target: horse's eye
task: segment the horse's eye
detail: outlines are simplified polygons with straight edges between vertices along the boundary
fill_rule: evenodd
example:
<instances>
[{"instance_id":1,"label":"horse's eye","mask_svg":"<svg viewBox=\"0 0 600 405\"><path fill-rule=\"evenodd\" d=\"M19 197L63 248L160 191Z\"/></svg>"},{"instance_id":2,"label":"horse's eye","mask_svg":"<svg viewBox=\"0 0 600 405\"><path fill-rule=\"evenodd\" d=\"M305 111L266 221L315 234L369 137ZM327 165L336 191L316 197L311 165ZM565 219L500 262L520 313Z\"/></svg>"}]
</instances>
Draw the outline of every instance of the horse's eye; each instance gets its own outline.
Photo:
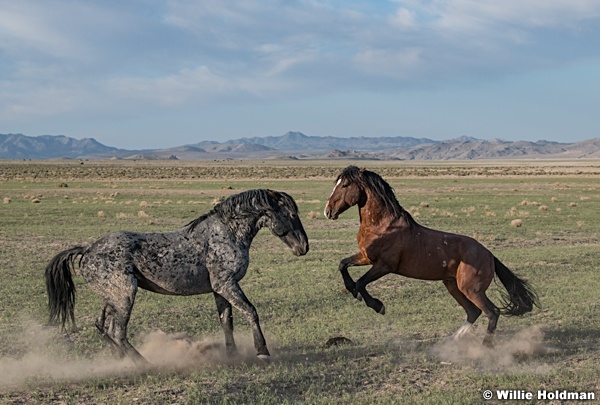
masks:
<instances>
[{"instance_id":1,"label":"horse's eye","mask_svg":"<svg viewBox=\"0 0 600 405\"><path fill-rule=\"evenodd\" d=\"M346 188L350 185L347 183L343 183L342 186L342 188Z\"/></svg>"}]
</instances>

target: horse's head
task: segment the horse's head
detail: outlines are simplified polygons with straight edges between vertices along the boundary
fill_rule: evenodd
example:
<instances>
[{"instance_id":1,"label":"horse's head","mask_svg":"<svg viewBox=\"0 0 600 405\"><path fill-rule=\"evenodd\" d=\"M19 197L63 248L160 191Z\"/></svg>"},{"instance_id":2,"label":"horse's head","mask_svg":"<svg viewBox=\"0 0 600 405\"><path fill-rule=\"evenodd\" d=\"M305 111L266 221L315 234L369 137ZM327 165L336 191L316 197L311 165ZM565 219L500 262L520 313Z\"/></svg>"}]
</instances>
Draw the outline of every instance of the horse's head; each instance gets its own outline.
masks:
<instances>
[{"instance_id":1,"label":"horse's head","mask_svg":"<svg viewBox=\"0 0 600 405\"><path fill-rule=\"evenodd\" d=\"M271 190L267 190L271 200L271 209L266 211L266 220L265 224L275 236L279 237L292 251L297 257L306 254L309 249L308 239L298 214L298 209L296 204L292 197L285 193Z\"/></svg>"},{"instance_id":2,"label":"horse's head","mask_svg":"<svg viewBox=\"0 0 600 405\"><path fill-rule=\"evenodd\" d=\"M325 207L324 213L327 218L335 220L338 216L349 208L364 201L366 197L365 191L362 185L361 179L364 171L355 166L350 166L344 169L338 177L331 195L329 198Z\"/></svg>"}]
</instances>

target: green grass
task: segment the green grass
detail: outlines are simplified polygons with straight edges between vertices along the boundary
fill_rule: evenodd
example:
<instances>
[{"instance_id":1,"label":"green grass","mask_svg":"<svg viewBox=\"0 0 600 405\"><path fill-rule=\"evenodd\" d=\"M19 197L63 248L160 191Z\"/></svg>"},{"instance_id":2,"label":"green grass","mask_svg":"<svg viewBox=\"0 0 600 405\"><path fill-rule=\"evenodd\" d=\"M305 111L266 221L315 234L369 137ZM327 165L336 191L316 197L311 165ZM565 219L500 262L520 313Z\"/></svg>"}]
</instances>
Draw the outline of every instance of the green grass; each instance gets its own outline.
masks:
<instances>
[{"instance_id":1,"label":"green grass","mask_svg":"<svg viewBox=\"0 0 600 405\"><path fill-rule=\"evenodd\" d=\"M484 165L372 163L394 186L399 202L426 226L476 237L510 268L533 283L539 294L543 308L521 318L501 318L498 327L498 351L472 354L473 347L447 345L442 340L460 326L466 316L440 283L388 276L369 285L370 292L386 304L386 316L378 315L345 292L337 268L340 259L356 252L357 211L354 207L335 221L326 221L321 212L343 163L322 162L202 164L164 163L3 163L0 184L0 198L11 198L0 206L0 403L259 403L264 404L481 403L484 389L567 389L599 392L600 336L599 212L600 188L594 163L573 164L497 163ZM311 246L308 255L298 258L266 230L260 232L252 245L250 269L240 284L258 312L274 360L268 365L255 360L247 322L235 311L235 334L243 356L234 362L200 356L197 364L138 372L131 365L114 361L93 327L101 302L76 275L78 332L65 336L44 325L47 315L43 268L58 251L75 244L90 243L112 230L162 231L175 229L209 210L217 199L246 189L263 187L287 191L297 200ZM195 341L223 342L212 296L174 297L139 291L130 324L130 341L141 348L150 332L186 333ZM349 337L353 345L325 348L325 341L334 336ZM519 352L515 344L557 349ZM479 340L485 328L485 319L480 319L475 334ZM366 272L367 267L350 269L355 278ZM512 219L523 219L522 227L511 227ZM499 286L493 286L490 296L497 300ZM542 337L526 337L541 327Z\"/></svg>"}]
</instances>

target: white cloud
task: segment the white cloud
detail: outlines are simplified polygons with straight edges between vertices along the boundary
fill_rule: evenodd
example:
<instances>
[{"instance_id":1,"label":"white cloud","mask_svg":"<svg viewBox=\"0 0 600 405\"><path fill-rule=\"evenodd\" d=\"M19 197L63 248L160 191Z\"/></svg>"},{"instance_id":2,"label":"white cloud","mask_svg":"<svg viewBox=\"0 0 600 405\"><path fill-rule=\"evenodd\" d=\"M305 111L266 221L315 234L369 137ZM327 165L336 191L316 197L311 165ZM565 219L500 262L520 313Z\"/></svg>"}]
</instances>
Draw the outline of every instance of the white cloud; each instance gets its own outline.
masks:
<instances>
[{"instance_id":1,"label":"white cloud","mask_svg":"<svg viewBox=\"0 0 600 405\"><path fill-rule=\"evenodd\" d=\"M217 95L230 93L233 89L234 85L225 78L214 73L206 66L200 66L192 69L186 68L178 72L161 77L121 77L108 80L108 92L119 99L132 100L137 102L152 103L165 106L174 106L181 105L193 99L209 99Z\"/></svg>"},{"instance_id":2,"label":"white cloud","mask_svg":"<svg viewBox=\"0 0 600 405\"><path fill-rule=\"evenodd\" d=\"M76 111L83 105L89 105L92 98L92 94L87 94L85 90L64 82L57 84L42 86L29 87L3 81L0 84L0 121L9 122L42 119Z\"/></svg>"},{"instance_id":3,"label":"white cloud","mask_svg":"<svg viewBox=\"0 0 600 405\"><path fill-rule=\"evenodd\" d=\"M204 103L214 100L236 99L242 97L259 98L277 94L285 90L289 90L289 84L266 76L255 75L232 77L212 70L206 66L199 66L191 69L187 68L166 76L145 78L137 77L123 77L110 80L106 90L108 94L116 99L129 100L144 104L154 104L172 108L191 103Z\"/></svg>"},{"instance_id":4,"label":"white cloud","mask_svg":"<svg viewBox=\"0 0 600 405\"><path fill-rule=\"evenodd\" d=\"M391 24L399 28L404 29L409 29L415 27L415 13L408 9L403 7L399 7L395 13L390 17Z\"/></svg>"},{"instance_id":5,"label":"white cloud","mask_svg":"<svg viewBox=\"0 0 600 405\"><path fill-rule=\"evenodd\" d=\"M82 51L77 38L70 37L56 28L51 19L53 12L47 9L34 6L25 2L3 2L0 6L0 49L11 54L23 54L29 51L60 57L67 57Z\"/></svg>"},{"instance_id":6,"label":"white cloud","mask_svg":"<svg viewBox=\"0 0 600 405\"><path fill-rule=\"evenodd\" d=\"M407 80L415 76L420 69L424 67L425 62L422 58L423 49L417 48L407 48L402 50L386 49L371 49L359 52L355 57L355 60L361 68L370 74L377 76L384 76L401 80Z\"/></svg>"},{"instance_id":7,"label":"white cloud","mask_svg":"<svg viewBox=\"0 0 600 405\"><path fill-rule=\"evenodd\" d=\"M399 3L397 14L400 18L407 17L407 9L416 18L412 18L424 26L444 32L454 32L475 33L483 31L492 32L501 35L503 31L502 27L518 27L522 29L549 28L562 28L572 30L578 30L583 22L597 20L600 16L600 3L595 0L505 0L501 1L493 0L433 0L425 2L412 0L395 2Z\"/></svg>"},{"instance_id":8,"label":"white cloud","mask_svg":"<svg viewBox=\"0 0 600 405\"><path fill-rule=\"evenodd\" d=\"M43 1L0 2L0 51L6 59L0 67L0 116L4 119L32 114L44 115L86 109L121 110L130 105L177 107L240 98L276 99L333 90L397 89L406 86L430 86L432 82L473 76L498 78L512 73L562 65L578 59L599 57L600 2L596 0L412 0L394 1L381 8L374 2L329 2L313 0L299 1L166 0L162 3Z\"/></svg>"}]
</instances>

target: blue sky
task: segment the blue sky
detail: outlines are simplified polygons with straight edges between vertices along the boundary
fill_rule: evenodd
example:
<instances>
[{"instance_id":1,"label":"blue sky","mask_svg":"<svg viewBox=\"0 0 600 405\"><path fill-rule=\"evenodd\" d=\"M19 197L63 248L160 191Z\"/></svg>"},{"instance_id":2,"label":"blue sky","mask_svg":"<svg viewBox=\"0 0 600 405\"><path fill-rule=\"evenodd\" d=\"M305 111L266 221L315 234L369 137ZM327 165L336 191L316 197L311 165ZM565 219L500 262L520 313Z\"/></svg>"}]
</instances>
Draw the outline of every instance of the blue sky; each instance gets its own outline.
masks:
<instances>
[{"instance_id":1,"label":"blue sky","mask_svg":"<svg viewBox=\"0 0 600 405\"><path fill-rule=\"evenodd\" d=\"M309 1L147 0L121 1L21 0L0 2L0 133L47 134L94 138L107 145L125 148L155 148L176 146L208 140L223 141L240 137L281 135L290 130L321 136L412 136L443 140L465 135L483 139L576 141L600 136L600 0L507 0Z\"/></svg>"}]
</instances>

